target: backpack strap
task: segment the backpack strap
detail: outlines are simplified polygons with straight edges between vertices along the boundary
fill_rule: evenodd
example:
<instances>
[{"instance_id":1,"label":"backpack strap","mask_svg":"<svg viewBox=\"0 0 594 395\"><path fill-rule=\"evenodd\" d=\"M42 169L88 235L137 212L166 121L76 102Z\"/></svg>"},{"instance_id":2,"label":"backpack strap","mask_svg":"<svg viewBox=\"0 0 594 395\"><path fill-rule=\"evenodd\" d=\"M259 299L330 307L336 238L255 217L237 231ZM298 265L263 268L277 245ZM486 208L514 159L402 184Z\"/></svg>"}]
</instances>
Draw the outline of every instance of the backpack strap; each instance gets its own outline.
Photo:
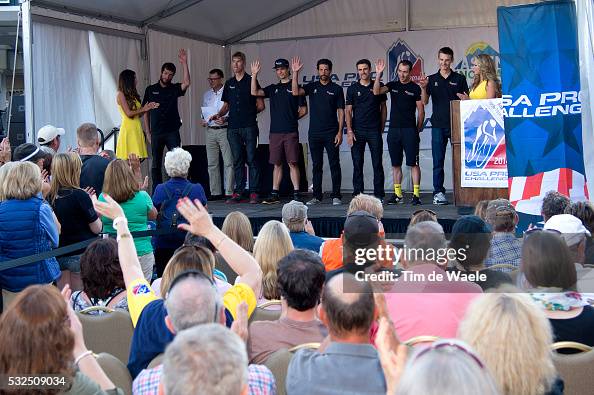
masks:
<instances>
[{"instance_id":1,"label":"backpack strap","mask_svg":"<svg viewBox=\"0 0 594 395\"><path fill-rule=\"evenodd\" d=\"M182 192L182 195L179 197L181 198L189 196L190 193L193 186L192 182L188 183Z\"/></svg>"}]
</instances>

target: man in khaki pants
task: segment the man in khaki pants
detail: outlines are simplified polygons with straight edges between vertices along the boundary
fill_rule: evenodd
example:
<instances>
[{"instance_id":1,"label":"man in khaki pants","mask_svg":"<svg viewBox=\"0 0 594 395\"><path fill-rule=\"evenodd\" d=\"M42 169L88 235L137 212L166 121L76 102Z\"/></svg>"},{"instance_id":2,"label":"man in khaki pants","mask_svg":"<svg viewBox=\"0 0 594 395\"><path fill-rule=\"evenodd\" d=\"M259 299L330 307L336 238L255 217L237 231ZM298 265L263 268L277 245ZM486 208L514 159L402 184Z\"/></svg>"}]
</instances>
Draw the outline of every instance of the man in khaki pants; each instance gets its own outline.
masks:
<instances>
[{"instance_id":1,"label":"man in khaki pants","mask_svg":"<svg viewBox=\"0 0 594 395\"><path fill-rule=\"evenodd\" d=\"M233 160L232 154L227 137L227 115L216 120L208 122L203 120L202 124L206 127L206 147L210 188L211 196L210 200L214 200L223 199L225 195L231 196L233 192L234 179ZM224 76L222 70L218 69L214 69L209 72L209 80L210 89L206 91L203 97L203 107L214 107L217 111L222 107L223 103L221 99L223 91L223 80ZM219 151L222 153L224 168L225 193L223 195L223 186L221 182L219 162Z\"/></svg>"}]
</instances>

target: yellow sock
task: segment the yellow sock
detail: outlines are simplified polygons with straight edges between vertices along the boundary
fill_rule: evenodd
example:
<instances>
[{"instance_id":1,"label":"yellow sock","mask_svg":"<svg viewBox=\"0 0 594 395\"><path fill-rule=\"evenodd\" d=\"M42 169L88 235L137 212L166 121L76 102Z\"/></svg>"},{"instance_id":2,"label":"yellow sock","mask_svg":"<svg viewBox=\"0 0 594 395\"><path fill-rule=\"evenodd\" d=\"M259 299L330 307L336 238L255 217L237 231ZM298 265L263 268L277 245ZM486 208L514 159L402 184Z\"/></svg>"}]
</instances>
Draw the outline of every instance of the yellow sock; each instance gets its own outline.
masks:
<instances>
[{"instance_id":1,"label":"yellow sock","mask_svg":"<svg viewBox=\"0 0 594 395\"><path fill-rule=\"evenodd\" d=\"M396 196L401 197L402 197L402 191L401 184L394 184L394 191Z\"/></svg>"},{"instance_id":2,"label":"yellow sock","mask_svg":"<svg viewBox=\"0 0 594 395\"><path fill-rule=\"evenodd\" d=\"M413 195L417 197L420 197L420 185L413 185Z\"/></svg>"}]
</instances>

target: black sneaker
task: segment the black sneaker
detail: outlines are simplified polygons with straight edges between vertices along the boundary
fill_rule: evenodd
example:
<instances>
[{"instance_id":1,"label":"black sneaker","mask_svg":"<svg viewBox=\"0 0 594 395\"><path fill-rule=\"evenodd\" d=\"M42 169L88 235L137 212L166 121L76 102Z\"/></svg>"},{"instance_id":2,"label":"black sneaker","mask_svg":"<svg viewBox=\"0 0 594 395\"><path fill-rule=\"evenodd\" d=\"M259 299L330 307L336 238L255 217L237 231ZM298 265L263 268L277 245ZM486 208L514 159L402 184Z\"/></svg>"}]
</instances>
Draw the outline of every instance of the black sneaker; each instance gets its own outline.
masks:
<instances>
[{"instance_id":1,"label":"black sneaker","mask_svg":"<svg viewBox=\"0 0 594 395\"><path fill-rule=\"evenodd\" d=\"M301 201L302 198L300 193L298 192L294 192L293 196L293 200L297 201Z\"/></svg>"},{"instance_id":2,"label":"black sneaker","mask_svg":"<svg viewBox=\"0 0 594 395\"><path fill-rule=\"evenodd\" d=\"M233 193L233 194L230 198L226 200L226 204L236 204L241 203L241 195L238 193Z\"/></svg>"},{"instance_id":3,"label":"black sneaker","mask_svg":"<svg viewBox=\"0 0 594 395\"><path fill-rule=\"evenodd\" d=\"M419 197L413 195L411 202L412 205L414 206L418 205L422 205L422 203Z\"/></svg>"},{"instance_id":4,"label":"black sneaker","mask_svg":"<svg viewBox=\"0 0 594 395\"><path fill-rule=\"evenodd\" d=\"M403 197L400 197L394 194L386 203L389 205L403 204Z\"/></svg>"},{"instance_id":5,"label":"black sneaker","mask_svg":"<svg viewBox=\"0 0 594 395\"><path fill-rule=\"evenodd\" d=\"M261 202L264 204L276 204L280 203L280 199L278 195L274 194L268 198Z\"/></svg>"}]
</instances>

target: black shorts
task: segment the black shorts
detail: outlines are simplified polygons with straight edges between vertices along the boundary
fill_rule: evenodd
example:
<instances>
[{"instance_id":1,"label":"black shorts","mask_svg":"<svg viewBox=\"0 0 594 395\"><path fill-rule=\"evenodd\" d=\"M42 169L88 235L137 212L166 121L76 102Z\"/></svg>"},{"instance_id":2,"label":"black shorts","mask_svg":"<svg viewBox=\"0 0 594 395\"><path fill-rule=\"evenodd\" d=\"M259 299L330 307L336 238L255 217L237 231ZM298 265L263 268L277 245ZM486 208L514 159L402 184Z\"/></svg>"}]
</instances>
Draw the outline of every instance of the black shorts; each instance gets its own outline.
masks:
<instances>
[{"instance_id":1,"label":"black shorts","mask_svg":"<svg viewBox=\"0 0 594 395\"><path fill-rule=\"evenodd\" d=\"M417 128L390 128L388 132L387 139L388 148L391 159L392 167L401 167L403 160L403 150L406 157L406 166L419 166L419 154L420 136L416 129Z\"/></svg>"}]
</instances>

